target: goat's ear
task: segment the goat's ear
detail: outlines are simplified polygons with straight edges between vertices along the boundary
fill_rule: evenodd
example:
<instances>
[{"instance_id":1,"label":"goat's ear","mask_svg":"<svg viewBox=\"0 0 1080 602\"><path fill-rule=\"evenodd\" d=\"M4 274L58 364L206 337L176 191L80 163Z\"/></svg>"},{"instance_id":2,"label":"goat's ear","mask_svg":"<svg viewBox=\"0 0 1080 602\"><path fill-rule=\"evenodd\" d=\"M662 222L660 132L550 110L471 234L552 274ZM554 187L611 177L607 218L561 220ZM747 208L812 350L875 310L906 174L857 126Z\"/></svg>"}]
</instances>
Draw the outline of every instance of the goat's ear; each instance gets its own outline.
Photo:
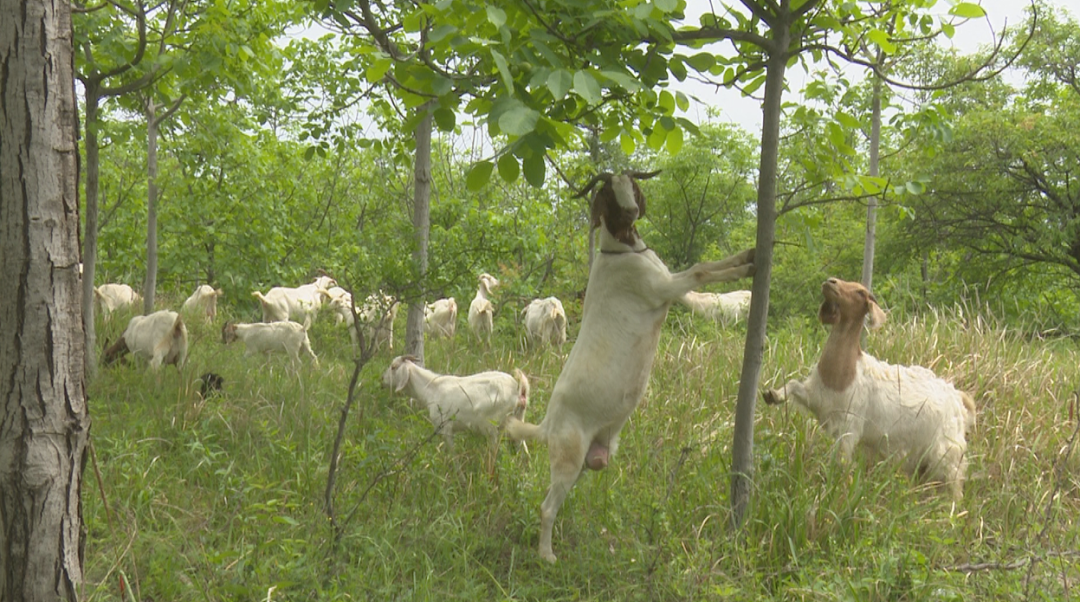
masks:
<instances>
[{"instance_id":1,"label":"goat's ear","mask_svg":"<svg viewBox=\"0 0 1080 602\"><path fill-rule=\"evenodd\" d=\"M820 306L818 316L821 323L830 325L835 324L839 321L840 315L839 308L837 304L826 299Z\"/></svg>"},{"instance_id":2,"label":"goat's ear","mask_svg":"<svg viewBox=\"0 0 1080 602\"><path fill-rule=\"evenodd\" d=\"M407 366L403 362L392 370L393 381L392 383L394 392L397 393L402 391L408 382L409 378L409 371Z\"/></svg>"},{"instance_id":3,"label":"goat's ear","mask_svg":"<svg viewBox=\"0 0 1080 602\"><path fill-rule=\"evenodd\" d=\"M886 321L886 314L872 298L869 301L869 311L867 315L867 327L871 330L879 329Z\"/></svg>"},{"instance_id":4,"label":"goat's ear","mask_svg":"<svg viewBox=\"0 0 1080 602\"><path fill-rule=\"evenodd\" d=\"M594 196L591 209L591 229L595 229L601 227L601 218L608 213L608 204L615 201L609 188L601 187Z\"/></svg>"}]
</instances>

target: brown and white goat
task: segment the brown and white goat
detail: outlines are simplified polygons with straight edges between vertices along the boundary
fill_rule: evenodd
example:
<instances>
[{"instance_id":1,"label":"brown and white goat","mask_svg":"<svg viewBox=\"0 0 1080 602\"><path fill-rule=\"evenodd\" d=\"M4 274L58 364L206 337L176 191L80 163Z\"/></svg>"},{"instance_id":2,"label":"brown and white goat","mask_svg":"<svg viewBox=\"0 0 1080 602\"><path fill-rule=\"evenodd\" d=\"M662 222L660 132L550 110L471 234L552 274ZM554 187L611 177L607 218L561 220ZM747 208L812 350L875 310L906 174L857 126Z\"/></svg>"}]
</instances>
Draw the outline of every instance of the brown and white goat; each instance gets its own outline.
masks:
<instances>
[{"instance_id":1,"label":"brown and white goat","mask_svg":"<svg viewBox=\"0 0 1080 602\"><path fill-rule=\"evenodd\" d=\"M842 456L849 461L857 445L867 451L871 461L894 456L903 458L907 473L947 484L956 500L961 497L966 468L966 434L975 423L975 406L972 397L922 366L899 366L880 361L861 350L860 338L864 323L871 329L879 328L887 319L872 294L860 283L830 278L822 284L823 302L819 310L819 321L833 326L819 360L805 380L791 380L783 388L764 391L766 404L777 404L792 400L812 413L825 431L837 439Z\"/></svg>"},{"instance_id":2,"label":"brown and white goat","mask_svg":"<svg viewBox=\"0 0 1080 602\"><path fill-rule=\"evenodd\" d=\"M645 198L636 180L651 178L657 173L627 172L619 174L600 174L584 189L583 196L599 183L592 202L592 227L600 228L599 253L592 265L585 299L580 332L557 381L543 421L535 425L511 418L507 426L508 435L517 439L541 439L549 446L551 484L541 507L540 556L555 563L551 542L553 526L558 510L583 469L603 470L617 449L620 430L640 402L646 390L663 323L672 304L680 301L687 292L710 283L731 281L754 274L753 249L721 261L696 264L687 270L672 274L656 254L647 247L635 228L634 222L645 215Z\"/></svg>"}]
</instances>

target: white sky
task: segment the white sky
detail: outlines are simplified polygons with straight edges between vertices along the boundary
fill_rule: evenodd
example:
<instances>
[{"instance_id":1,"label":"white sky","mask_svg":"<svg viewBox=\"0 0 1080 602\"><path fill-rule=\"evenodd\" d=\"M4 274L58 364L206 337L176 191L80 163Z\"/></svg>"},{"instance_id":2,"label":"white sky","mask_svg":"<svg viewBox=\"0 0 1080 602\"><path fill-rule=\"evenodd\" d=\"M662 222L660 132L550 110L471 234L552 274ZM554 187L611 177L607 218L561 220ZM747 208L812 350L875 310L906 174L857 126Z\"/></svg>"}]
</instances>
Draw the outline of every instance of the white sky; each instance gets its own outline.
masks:
<instances>
[{"instance_id":1,"label":"white sky","mask_svg":"<svg viewBox=\"0 0 1080 602\"><path fill-rule=\"evenodd\" d=\"M705 122L707 106L721 108L721 118L735 123L751 133L760 132L761 108L759 100L742 96L737 90L717 89L688 79L684 82L674 82L673 88L700 99L703 102L692 102L687 117L698 123ZM1029 4L1023 0L968 0L982 5L987 13L986 20L970 21L957 27L953 40L944 39L942 43L951 45L963 53L972 53L982 45L990 45L995 33L999 35L1008 26L1010 32L1022 24L1024 10ZM788 71L789 92L785 93L785 101L796 100L805 80L802 68L797 65ZM709 8L710 0L688 0L687 19L688 24L697 24L699 15ZM1076 19L1080 8L1078 0L1051 0L1056 6L1066 8ZM949 0L940 0L936 12L946 15L949 8L956 3ZM763 87L755 93L760 96L763 92ZM849 77L857 78L857 72ZM716 1L715 5L719 8L720 2ZM722 51L718 46L714 51Z\"/></svg>"}]
</instances>

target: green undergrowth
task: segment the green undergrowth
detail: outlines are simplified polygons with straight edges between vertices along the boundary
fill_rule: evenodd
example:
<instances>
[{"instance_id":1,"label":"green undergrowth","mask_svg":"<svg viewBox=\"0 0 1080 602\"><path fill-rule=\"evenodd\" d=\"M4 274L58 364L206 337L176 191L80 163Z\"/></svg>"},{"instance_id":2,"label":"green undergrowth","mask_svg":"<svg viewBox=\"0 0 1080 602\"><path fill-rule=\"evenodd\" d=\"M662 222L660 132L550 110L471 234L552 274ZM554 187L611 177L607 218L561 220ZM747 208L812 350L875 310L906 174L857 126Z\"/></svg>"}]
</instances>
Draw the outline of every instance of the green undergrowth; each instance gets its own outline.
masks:
<instances>
[{"instance_id":1,"label":"green undergrowth","mask_svg":"<svg viewBox=\"0 0 1080 602\"><path fill-rule=\"evenodd\" d=\"M433 432L424 412L379 386L379 377L392 357L385 350L364 367L345 432L330 521L325 498L331 451L353 366L347 335L323 320L310 333L321 366L292 367L286 358L243 357L242 347L224 346L216 325L191 322L191 355L186 369L150 373L137 363L103 369L90 384L93 456L84 476L85 600L592 600L943 600L1066 599L1078 585L1079 452L1072 450L1080 356L1074 343L1033 338L958 309L898 319L868 336L867 351L889 362L923 364L974 394L979 406L978 425L969 438L969 477L962 502L908 479L894 465L841 462L832 439L796 408L757 406L753 501L743 530L731 530L729 508L730 448L745 326L723 329L674 310L665 327L648 394L623 431L618 453L606 471L582 475L557 518L554 544L559 563L547 565L536 554L540 505L547 485L547 449L540 443L518 452L505 440L494 454L483 439L460 434L451 453ZM455 340L427 341L426 364L438 372L461 374L490 369L522 368L533 384L528 417L539 422L570 345L561 350L524 350L518 332L502 324L490 349L479 348L461 327ZM762 387L805 375L824 342L825 329L808 319L772 324L764 360ZM210 370L225 377L224 391L203 400L195 378ZM120 334L124 318L99 326L99 340ZM395 333L402 344L405 311Z\"/></svg>"}]
</instances>

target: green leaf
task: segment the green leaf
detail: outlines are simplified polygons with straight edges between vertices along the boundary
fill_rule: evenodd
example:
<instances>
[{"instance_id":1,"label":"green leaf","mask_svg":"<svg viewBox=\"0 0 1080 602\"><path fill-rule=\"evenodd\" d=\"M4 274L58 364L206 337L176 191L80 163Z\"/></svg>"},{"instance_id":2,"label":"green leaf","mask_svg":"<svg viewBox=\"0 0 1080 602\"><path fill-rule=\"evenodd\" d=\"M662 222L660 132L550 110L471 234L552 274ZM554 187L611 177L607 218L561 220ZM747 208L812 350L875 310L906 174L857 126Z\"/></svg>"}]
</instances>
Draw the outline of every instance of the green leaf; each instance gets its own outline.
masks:
<instances>
[{"instance_id":1,"label":"green leaf","mask_svg":"<svg viewBox=\"0 0 1080 602\"><path fill-rule=\"evenodd\" d=\"M456 115L454 111L447 108L441 107L434 110L433 117L436 124L441 131L450 132L454 130L456 123Z\"/></svg>"},{"instance_id":2,"label":"green leaf","mask_svg":"<svg viewBox=\"0 0 1080 602\"><path fill-rule=\"evenodd\" d=\"M506 59L503 55L492 48L491 52L493 59L495 62L501 78L507 90L512 95L514 91L513 84L513 78Z\"/></svg>"},{"instance_id":3,"label":"green leaf","mask_svg":"<svg viewBox=\"0 0 1080 602\"><path fill-rule=\"evenodd\" d=\"M498 28L502 27L506 23L507 17L506 12L500 8L494 6L488 5L486 9L488 21Z\"/></svg>"},{"instance_id":4,"label":"green leaf","mask_svg":"<svg viewBox=\"0 0 1080 602\"><path fill-rule=\"evenodd\" d=\"M633 136L630 132L623 131L619 137L620 147L625 155L630 156L633 154L636 148L636 143Z\"/></svg>"},{"instance_id":5,"label":"green leaf","mask_svg":"<svg viewBox=\"0 0 1080 602\"><path fill-rule=\"evenodd\" d=\"M508 183L512 183L516 181L520 172L519 164L516 157L509 153L505 153L498 159L498 171L503 180Z\"/></svg>"},{"instance_id":6,"label":"green leaf","mask_svg":"<svg viewBox=\"0 0 1080 602\"><path fill-rule=\"evenodd\" d=\"M915 195L919 195L924 193L926 188L924 184L920 182L916 181L908 181L905 185L906 190L911 194Z\"/></svg>"},{"instance_id":7,"label":"green leaf","mask_svg":"<svg viewBox=\"0 0 1080 602\"><path fill-rule=\"evenodd\" d=\"M676 91L675 97L676 105L680 110L685 112L689 110L690 104L689 99L684 93L680 91Z\"/></svg>"},{"instance_id":8,"label":"green leaf","mask_svg":"<svg viewBox=\"0 0 1080 602\"><path fill-rule=\"evenodd\" d=\"M545 178L545 171L546 167L543 155L534 155L526 156L523 160L523 170L526 181L531 185L538 188L543 185Z\"/></svg>"},{"instance_id":9,"label":"green leaf","mask_svg":"<svg viewBox=\"0 0 1080 602\"><path fill-rule=\"evenodd\" d=\"M850 129L859 129L861 126L860 122L853 116L843 111L839 111L836 115L837 121L842 125Z\"/></svg>"},{"instance_id":10,"label":"green leaf","mask_svg":"<svg viewBox=\"0 0 1080 602\"><path fill-rule=\"evenodd\" d=\"M531 132L534 130L540 116L539 112L526 106L520 102L516 102L515 105L501 115L500 116L498 122L500 129L505 133L516 136L522 136Z\"/></svg>"},{"instance_id":11,"label":"green leaf","mask_svg":"<svg viewBox=\"0 0 1080 602\"><path fill-rule=\"evenodd\" d=\"M429 35L428 40L433 43L437 43L457 32L457 27L449 24L444 24L436 27Z\"/></svg>"},{"instance_id":12,"label":"green leaf","mask_svg":"<svg viewBox=\"0 0 1080 602\"><path fill-rule=\"evenodd\" d=\"M654 0L654 6L664 13L670 13L676 10L678 4L676 0Z\"/></svg>"},{"instance_id":13,"label":"green leaf","mask_svg":"<svg viewBox=\"0 0 1080 602\"><path fill-rule=\"evenodd\" d=\"M601 93L601 89L595 78L588 72L582 70L576 72L573 77L574 84L573 91L590 104L594 104L599 103L602 98Z\"/></svg>"},{"instance_id":14,"label":"green leaf","mask_svg":"<svg viewBox=\"0 0 1080 602\"><path fill-rule=\"evenodd\" d=\"M944 21L941 25L941 30L947 38L952 39L955 34L955 27L951 24Z\"/></svg>"},{"instance_id":15,"label":"green leaf","mask_svg":"<svg viewBox=\"0 0 1080 602\"><path fill-rule=\"evenodd\" d=\"M669 154L673 155L677 155L683 146L683 129L676 127L669 132L666 138L666 147Z\"/></svg>"},{"instance_id":16,"label":"green leaf","mask_svg":"<svg viewBox=\"0 0 1080 602\"><path fill-rule=\"evenodd\" d=\"M629 92L636 92L642 88L642 87L639 81L630 75L619 71L609 70L603 70L601 74Z\"/></svg>"},{"instance_id":17,"label":"green leaf","mask_svg":"<svg viewBox=\"0 0 1080 602\"><path fill-rule=\"evenodd\" d=\"M473 192L481 190L489 181L494 165L489 161L480 161L473 165L468 172L466 182L467 189Z\"/></svg>"},{"instance_id":18,"label":"green leaf","mask_svg":"<svg viewBox=\"0 0 1080 602\"><path fill-rule=\"evenodd\" d=\"M392 59L388 58L377 59L368 68L365 73L365 77L368 83L377 83L382 79L393 64Z\"/></svg>"},{"instance_id":19,"label":"green leaf","mask_svg":"<svg viewBox=\"0 0 1080 602\"><path fill-rule=\"evenodd\" d=\"M674 112L675 104L674 96L667 90L663 89L660 93L658 100L658 106L665 114L669 115Z\"/></svg>"},{"instance_id":20,"label":"green leaf","mask_svg":"<svg viewBox=\"0 0 1080 602\"><path fill-rule=\"evenodd\" d=\"M762 74L744 86L742 91L744 95L749 95L754 92L764 84L766 79L766 75Z\"/></svg>"},{"instance_id":21,"label":"green leaf","mask_svg":"<svg viewBox=\"0 0 1080 602\"><path fill-rule=\"evenodd\" d=\"M985 10L979 5L972 3L961 3L954 6L949 10L949 14L962 18L968 19L972 19L984 17L986 14Z\"/></svg>"},{"instance_id":22,"label":"green leaf","mask_svg":"<svg viewBox=\"0 0 1080 602\"><path fill-rule=\"evenodd\" d=\"M705 72L712 68L716 63L716 58L712 53L702 52L688 58L687 62L695 69L700 72Z\"/></svg>"},{"instance_id":23,"label":"green leaf","mask_svg":"<svg viewBox=\"0 0 1080 602\"><path fill-rule=\"evenodd\" d=\"M877 29L873 29L868 32L867 37L884 51L887 53L892 54L896 52L896 47L889 39L888 34L881 30Z\"/></svg>"},{"instance_id":24,"label":"green leaf","mask_svg":"<svg viewBox=\"0 0 1080 602\"><path fill-rule=\"evenodd\" d=\"M567 70L559 69L552 72L549 76L546 83L549 90L556 101L563 99L573 84L573 77Z\"/></svg>"}]
</instances>

